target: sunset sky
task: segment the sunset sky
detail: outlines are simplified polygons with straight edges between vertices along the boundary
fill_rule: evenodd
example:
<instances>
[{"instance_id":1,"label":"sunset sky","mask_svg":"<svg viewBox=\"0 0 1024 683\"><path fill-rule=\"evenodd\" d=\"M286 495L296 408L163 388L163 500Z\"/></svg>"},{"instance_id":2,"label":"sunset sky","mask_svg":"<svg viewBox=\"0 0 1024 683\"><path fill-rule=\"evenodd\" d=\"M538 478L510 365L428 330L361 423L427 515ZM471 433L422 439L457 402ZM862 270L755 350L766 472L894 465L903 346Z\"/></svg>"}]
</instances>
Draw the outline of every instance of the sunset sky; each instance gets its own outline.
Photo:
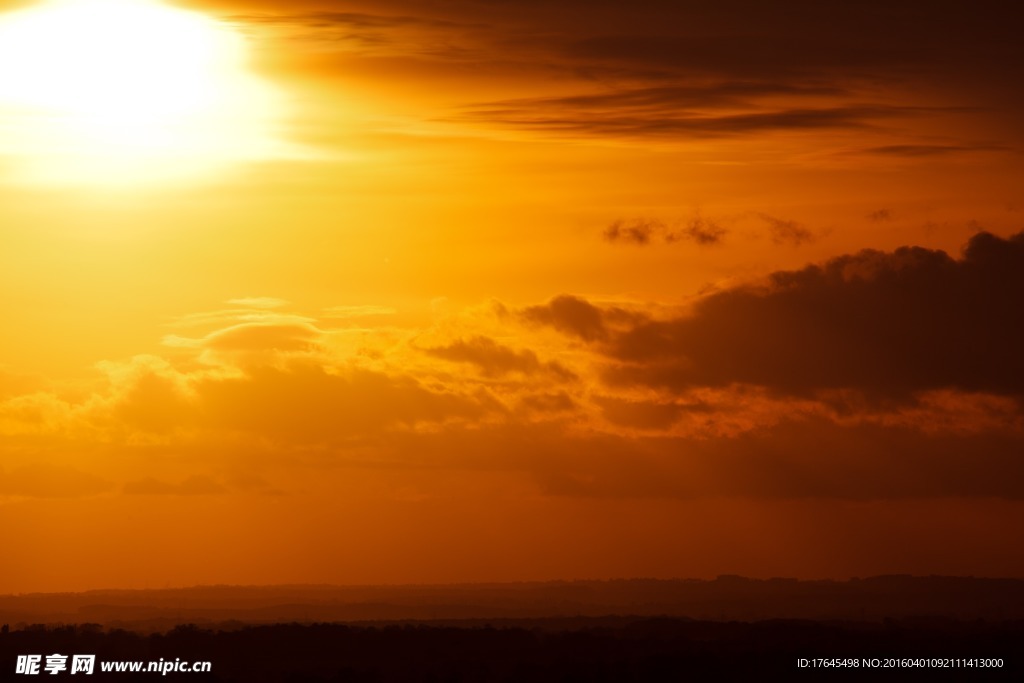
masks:
<instances>
[{"instance_id":1,"label":"sunset sky","mask_svg":"<svg viewBox=\"0 0 1024 683\"><path fill-rule=\"evenodd\" d=\"M1024 49L1018 16L1003 2L679 0L181 0L0 1L0 593L229 584L375 584L740 575L832 578L894 573L1024 576L1024 93Z\"/></svg>"}]
</instances>

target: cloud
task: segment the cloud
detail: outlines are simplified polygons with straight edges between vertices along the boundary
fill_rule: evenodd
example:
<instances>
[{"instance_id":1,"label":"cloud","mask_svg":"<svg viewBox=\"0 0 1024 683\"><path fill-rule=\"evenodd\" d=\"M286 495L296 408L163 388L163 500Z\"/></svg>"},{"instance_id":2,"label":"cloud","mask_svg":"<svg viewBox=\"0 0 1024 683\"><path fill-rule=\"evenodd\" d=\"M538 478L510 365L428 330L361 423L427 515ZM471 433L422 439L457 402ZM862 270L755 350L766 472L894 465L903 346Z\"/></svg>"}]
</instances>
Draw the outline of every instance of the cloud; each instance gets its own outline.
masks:
<instances>
[{"instance_id":1,"label":"cloud","mask_svg":"<svg viewBox=\"0 0 1024 683\"><path fill-rule=\"evenodd\" d=\"M378 357L338 358L326 349L316 353L261 354L256 342L279 346L278 339L258 335L239 346L233 343L226 347L244 352L209 357L204 346L188 349L205 362L185 358L179 367L160 357L139 356L125 362L100 364L108 379L107 387L99 387L85 399L69 402L51 394L28 395L0 403L0 431L9 434L67 435L90 442L97 439L131 443L163 443L170 440L208 439L217 434L227 438L256 438L289 449L305 444L349 443L378 438L392 430L413 429L450 422L479 420L506 412L505 404L489 392L481 381L438 381L426 368L391 368ZM560 382L573 378L570 372L555 363L537 363L537 376Z\"/></svg>"},{"instance_id":2,"label":"cloud","mask_svg":"<svg viewBox=\"0 0 1024 683\"><path fill-rule=\"evenodd\" d=\"M836 97L845 93L836 87L747 81L708 81L698 85L612 88L605 85L602 91L569 96L517 99L478 104L469 109L469 118L542 132L589 135L721 137L777 130L863 126L873 119L906 114L902 110L875 106L835 108ZM780 99L789 105L780 107Z\"/></svg>"},{"instance_id":3,"label":"cloud","mask_svg":"<svg viewBox=\"0 0 1024 683\"><path fill-rule=\"evenodd\" d=\"M618 325L638 321L645 316L616 306L598 307L584 299L568 295L561 295L542 305L526 307L519 314L522 319L533 324L548 326L588 342L606 339L613 328Z\"/></svg>"},{"instance_id":4,"label":"cloud","mask_svg":"<svg viewBox=\"0 0 1024 683\"><path fill-rule=\"evenodd\" d=\"M563 294L545 305L528 307L522 313L523 317L530 322L547 325L587 341L593 341L606 338L608 333L605 321L608 314L604 311L585 300Z\"/></svg>"},{"instance_id":5,"label":"cloud","mask_svg":"<svg viewBox=\"0 0 1024 683\"><path fill-rule=\"evenodd\" d=\"M707 112L636 112L611 110L604 112L549 110L539 110L529 102L519 107L477 107L468 114L467 119L538 133L566 137L606 137L674 139L681 140L726 138L780 132L835 130L864 130L874 128L881 120L921 113L920 109L890 106L854 104L842 106L798 107L749 111L741 113Z\"/></svg>"},{"instance_id":6,"label":"cloud","mask_svg":"<svg viewBox=\"0 0 1024 683\"><path fill-rule=\"evenodd\" d=\"M726 229L712 220L695 217L676 231L666 234L666 241L670 243L687 240L703 246L719 244L727 233Z\"/></svg>"},{"instance_id":7,"label":"cloud","mask_svg":"<svg viewBox=\"0 0 1024 683\"><path fill-rule=\"evenodd\" d=\"M931 157L974 152L995 151L1003 151L1007 148L996 145L937 145L915 144L897 144L872 147L862 150L866 153L885 156L915 158L922 157Z\"/></svg>"},{"instance_id":8,"label":"cloud","mask_svg":"<svg viewBox=\"0 0 1024 683\"><path fill-rule=\"evenodd\" d=\"M0 434L31 434L58 433L70 429L76 421L75 409L73 405L50 392L38 391L36 392L13 396L0 403Z\"/></svg>"},{"instance_id":9,"label":"cloud","mask_svg":"<svg viewBox=\"0 0 1024 683\"><path fill-rule=\"evenodd\" d=\"M504 409L499 402L483 393L466 395L442 389L429 388L415 378L355 368L329 368L312 361L294 361L282 366L253 365L242 372L193 374L187 377L187 392L174 371L140 373L125 380L103 410L94 410L90 419L101 422L108 413L119 424L150 434L193 434L207 431L258 436L291 446L308 443L337 443L379 436L387 430L460 419L481 419L488 413Z\"/></svg>"},{"instance_id":10,"label":"cloud","mask_svg":"<svg viewBox=\"0 0 1024 683\"><path fill-rule=\"evenodd\" d=\"M849 387L875 396L904 400L916 392L946 389L1024 396L1024 308L1019 305L1024 286L1024 232L1005 239L985 232L972 237L958 261L942 251L907 246L890 253L868 250L795 271L775 272L762 287L745 286L714 293L701 300L689 315L668 320L646 320L609 340L607 356L619 362L606 371L606 380L617 385L639 385L679 391L693 386L721 386L737 383L762 386L784 394L803 395ZM590 311L591 320L602 321L601 311ZM608 340L608 333L590 336L591 340ZM585 311L585 302L573 301L575 307Z\"/></svg>"},{"instance_id":11,"label":"cloud","mask_svg":"<svg viewBox=\"0 0 1024 683\"><path fill-rule=\"evenodd\" d=\"M657 232L663 232L667 229L661 221L640 218L628 221L620 219L612 222L603 232L603 237L610 242L623 242L641 245L649 244L653 235Z\"/></svg>"},{"instance_id":12,"label":"cloud","mask_svg":"<svg viewBox=\"0 0 1024 683\"><path fill-rule=\"evenodd\" d=\"M316 322L315 318L263 308L244 307L238 308L194 313L178 317L167 325L171 327L180 328L209 327L222 328L232 324L251 323L274 324L310 324Z\"/></svg>"},{"instance_id":13,"label":"cloud","mask_svg":"<svg viewBox=\"0 0 1024 683\"><path fill-rule=\"evenodd\" d=\"M264 11L255 6L243 7L225 18L232 23L271 32L290 41L296 52L316 53L320 59L326 58L336 67L341 63L331 59L337 55L427 59L457 59L478 42L474 34L486 33L488 28L485 24L462 21L459 17L432 16L420 6L407 8L410 12L378 5L367 7L367 11L338 12L336 7L324 4L303 6L291 3L287 6L275 3Z\"/></svg>"},{"instance_id":14,"label":"cloud","mask_svg":"<svg viewBox=\"0 0 1024 683\"><path fill-rule=\"evenodd\" d=\"M495 303L440 317L427 328L405 331L366 354L346 354L327 342L311 354L301 344L333 333L302 325L229 327L172 350L171 359L147 356L101 365L106 383L70 397L38 392L0 402L0 447L7 457L0 496L114 495L179 497L279 493L268 481L291 492L371 480L384 491L402 481L512 482L530 495L600 498L832 498L862 500L961 496L1024 499L1022 321L1018 296L1024 289L1024 234L1005 239L984 233L972 237L960 258L920 247L856 253L704 295L688 310L561 295L541 304L517 308ZM81 476L70 457L89 462L115 481ZM49 464L43 473L21 473L42 458ZM227 350L202 363L212 344Z\"/></svg>"},{"instance_id":15,"label":"cloud","mask_svg":"<svg viewBox=\"0 0 1024 683\"><path fill-rule=\"evenodd\" d=\"M410 428L427 423L441 423L451 420L478 420L493 412L502 410L501 404L483 393L464 395L451 391L431 389L413 377L389 375L362 369L332 371L311 363L295 363L286 368L255 367L242 377L211 378L196 385L201 419L211 427L262 435L291 444L316 442L335 443L373 436L394 428Z\"/></svg>"},{"instance_id":16,"label":"cloud","mask_svg":"<svg viewBox=\"0 0 1024 683\"><path fill-rule=\"evenodd\" d=\"M556 362L542 363L535 352L528 350L517 351L498 343L487 337L478 336L467 340L459 340L447 346L423 349L426 354L454 362L468 363L477 367L485 377L500 377L513 373L528 376L546 373L562 381L576 379L574 374Z\"/></svg>"},{"instance_id":17,"label":"cloud","mask_svg":"<svg viewBox=\"0 0 1024 683\"><path fill-rule=\"evenodd\" d=\"M649 244L656 235L666 243L671 244L687 241L702 246L718 245L727 233L727 230L714 221L697 216L685 221L679 221L669 224L661 220L640 218L629 220L620 219L612 222L602 233L605 240L614 243L629 243L643 246Z\"/></svg>"},{"instance_id":18,"label":"cloud","mask_svg":"<svg viewBox=\"0 0 1024 683\"><path fill-rule=\"evenodd\" d=\"M586 111L672 111L702 109L713 106L750 107L762 98L775 97L831 98L837 95L847 94L843 90L832 86L777 83L750 81L710 81L698 85L674 86L660 85L651 87L631 88L566 96L511 100L490 104L495 109L515 109L529 105L537 110Z\"/></svg>"},{"instance_id":19,"label":"cloud","mask_svg":"<svg viewBox=\"0 0 1024 683\"><path fill-rule=\"evenodd\" d=\"M957 77L966 72L1009 69L1019 74L1022 51L1008 27L1015 12L1003 2L986 2L968 14L956 2L925 7L907 3L888 4L871 0L850 5L824 5L806 0L790 0L769 5L751 0L731 0L710 5L649 0L629 7L639 18L631 20L624 9L613 8L585 17L578 13L577 39L563 43L565 54L583 60L672 70L682 74L715 74L734 78L781 81L827 75L853 77L869 74L893 80L917 74L923 80L941 79L941 66Z\"/></svg>"},{"instance_id":20,"label":"cloud","mask_svg":"<svg viewBox=\"0 0 1024 683\"><path fill-rule=\"evenodd\" d=\"M233 356L236 362L266 362L274 356L318 353L322 351L325 333L311 324L304 322L283 322L258 322L244 323L217 330L201 338L189 338L173 335L164 338L163 345L171 347L205 351L199 359L212 364L222 362L225 355Z\"/></svg>"},{"instance_id":21,"label":"cloud","mask_svg":"<svg viewBox=\"0 0 1024 683\"><path fill-rule=\"evenodd\" d=\"M274 350L279 351L310 351L318 348L317 340L324 336L322 332L311 325L293 324L260 324L253 323L234 326L211 334L202 340L201 345L206 348L228 351Z\"/></svg>"},{"instance_id":22,"label":"cloud","mask_svg":"<svg viewBox=\"0 0 1024 683\"><path fill-rule=\"evenodd\" d=\"M992 120L985 112L1001 111L1008 121L1018 120L1024 109L1024 99L1015 86L1024 78L1024 50L1014 29L1017 17L1010 3L984 1L969 13L956 3L921 5L870 0L840 5L797 0L768 3L744 0L703 3L640 0L629 4L572 0L503 2L468 0L422 3L400 0L349 3L342 11L330 0L287 3L253 0L213 0L214 6L230 8L231 20L279 32L287 37L277 54L328 77L368 66L377 80L387 64L386 75L400 79L433 77L450 113L432 112L430 123L470 123L478 135L481 125L551 138L624 140L665 145L667 141L763 139L774 132L791 149L790 133L815 134L815 145L835 146L835 132L858 132L859 153L908 159L1020 145L1011 140L997 140L991 147L958 139ZM951 103L973 107L974 127L947 120ZM911 116L915 130L935 130L944 137L910 137L898 125ZM558 97L538 84L558 82Z\"/></svg>"},{"instance_id":23,"label":"cloud","mask_svg":"<svg viewBox=\"0 0 1024 683\"><path fill-rule=\"evenodd\" d=\"M103 417L111 420L120 429L136 430L147 433L169 433L195 426L195 400L189 376L176 370L165 359L149 356L137 356L127 363L102 363L98 366L109 376L112 392L106 401L95 401L78 409L79 417L104 422Z\"/></svg>"},{"instance_id":24,"label":"cloud","mask_svg":"<svg viewBox=\"0 0 1024 683\"><path fill-rule=\"evenodd\" d=\"M814 234L806 227L795 221L782 219L763 213L758 216L769 225L769 233L773 242L778 245L787 244L794 246L799 246L803 244L813 242L815 238Z\"/></svg>"}]
</instances>

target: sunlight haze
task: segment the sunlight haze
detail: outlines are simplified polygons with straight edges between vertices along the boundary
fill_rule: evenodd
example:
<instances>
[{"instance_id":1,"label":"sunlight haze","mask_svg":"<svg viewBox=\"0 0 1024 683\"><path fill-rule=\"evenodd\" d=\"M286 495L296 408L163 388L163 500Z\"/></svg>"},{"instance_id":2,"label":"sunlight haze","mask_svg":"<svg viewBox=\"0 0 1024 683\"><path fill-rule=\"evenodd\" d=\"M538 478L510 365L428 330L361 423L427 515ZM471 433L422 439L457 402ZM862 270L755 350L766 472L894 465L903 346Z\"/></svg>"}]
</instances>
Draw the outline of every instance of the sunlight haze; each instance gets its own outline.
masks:
<instances>
[{"instance_id":1,"label":"sunlight haze","mask_svg":"<svg viewBox=\"0 0 1024 683\"><path fill-rule=\"evenodd\" d=\"M895 574L1024 577L1024 557L1013 540L1024 534L1024 198L1024 47L1016 20L956 3L678 2L324 0L0 1L0 542L0 593L230 584L381 584L632 578L794 577L812 579Z\"/></svg>"}]
</instances>

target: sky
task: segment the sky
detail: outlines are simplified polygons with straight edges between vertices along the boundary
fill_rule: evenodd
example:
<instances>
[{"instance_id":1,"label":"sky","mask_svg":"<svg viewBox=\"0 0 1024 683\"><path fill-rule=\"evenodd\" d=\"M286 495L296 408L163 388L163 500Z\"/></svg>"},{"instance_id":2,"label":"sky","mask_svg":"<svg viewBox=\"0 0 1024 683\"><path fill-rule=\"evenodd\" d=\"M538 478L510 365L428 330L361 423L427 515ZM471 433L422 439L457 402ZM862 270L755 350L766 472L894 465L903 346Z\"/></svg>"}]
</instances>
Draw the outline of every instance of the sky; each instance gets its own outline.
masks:
<instances>
[{"instance_id":1,"label":"sky","mask_svg":"<svg viewBox=\"0 0 1024 683\"><path fill-rule=\"evenodd\" d=\"M0 542L0 593L216 584L389 584L741 575L838 578L892 573L1024 577L1017 540L1024 534L1024 106L1020 10L1001 2L588 0L353 0L77 0L90 19L59 23L52 2L0 2Z\"/></svg>"}]
</instances>

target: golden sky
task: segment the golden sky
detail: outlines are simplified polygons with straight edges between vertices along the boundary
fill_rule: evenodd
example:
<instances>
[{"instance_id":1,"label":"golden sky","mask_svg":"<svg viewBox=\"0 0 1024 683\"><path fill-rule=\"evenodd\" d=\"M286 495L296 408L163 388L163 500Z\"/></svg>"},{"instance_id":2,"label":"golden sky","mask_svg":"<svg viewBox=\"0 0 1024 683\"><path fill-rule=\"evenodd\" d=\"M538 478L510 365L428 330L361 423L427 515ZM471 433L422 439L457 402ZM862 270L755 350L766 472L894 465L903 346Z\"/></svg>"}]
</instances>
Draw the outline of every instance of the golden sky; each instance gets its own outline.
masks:
<instances>
[{"instance_id":1,"label":"golden sky","mask_svg":"<svg viewBox=\"0 0 1024 683\"><path fill-rule=\"evenodd\" d=\"M1023 576L1024 454L1024 155L1024 45L1004 3L681 1L279 0L0 2L0 546L0 592L225 584L442 582L631 577L791 576L813 578L895 573Z\"/></svg>"}]
</instances>

